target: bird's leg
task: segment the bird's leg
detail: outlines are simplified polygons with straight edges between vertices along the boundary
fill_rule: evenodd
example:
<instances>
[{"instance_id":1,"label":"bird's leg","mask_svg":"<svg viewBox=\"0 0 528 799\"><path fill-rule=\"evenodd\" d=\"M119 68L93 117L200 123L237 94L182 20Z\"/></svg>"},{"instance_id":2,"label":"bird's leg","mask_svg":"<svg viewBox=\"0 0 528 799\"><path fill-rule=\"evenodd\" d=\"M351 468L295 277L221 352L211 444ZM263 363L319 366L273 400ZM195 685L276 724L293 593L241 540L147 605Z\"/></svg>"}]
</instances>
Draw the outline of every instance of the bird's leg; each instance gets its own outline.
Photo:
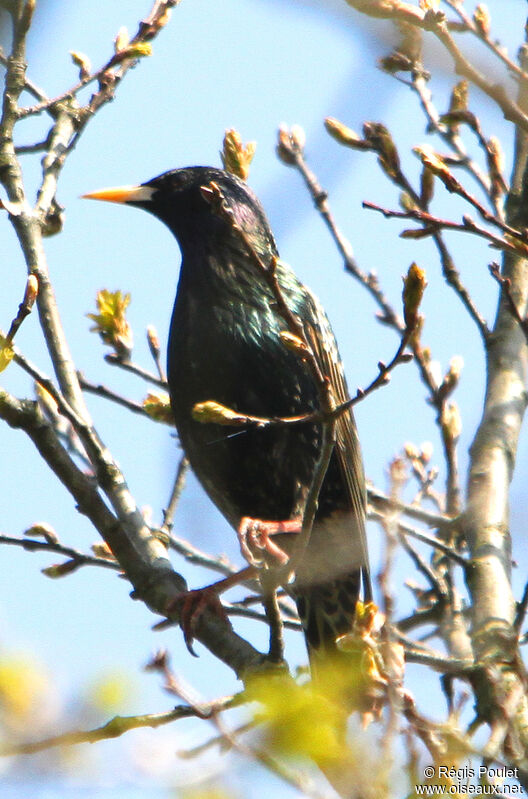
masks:
<instances>
[{"instance_id":1,"label":"bird's leg","mask_svg":"<svg viewBox=\"0 0 528 799\"><path fill-rule=\"evenodd\" d=\"M266 553L271 556L272 560L281 565L285 565L289 559L289 555L276 543L271 540L272 536L280 534L300 533L302 529L302 518L283 521L267 521L243 516L237 531L242 555L253 566L260 566L265 560Z\"/></svg>"},{"instance_id":2,"label":"bird's leg","mask_svg":"<svg viewBox=\"0 0 528 799\"><path fill-rule=\"evenodd\" d=\"M226 613L219 599L219 594L244 581L256 576L257 570L255 566L249 566L217 582L199 589L190 590L179 593L170 603L167 609L168 614L178 606L180 615L180 625L183 632L186 645L192 655L197 656L192 646L198 621L203 613L208 609L224 620L229 623Z\"/></svg>"}]
</instances>

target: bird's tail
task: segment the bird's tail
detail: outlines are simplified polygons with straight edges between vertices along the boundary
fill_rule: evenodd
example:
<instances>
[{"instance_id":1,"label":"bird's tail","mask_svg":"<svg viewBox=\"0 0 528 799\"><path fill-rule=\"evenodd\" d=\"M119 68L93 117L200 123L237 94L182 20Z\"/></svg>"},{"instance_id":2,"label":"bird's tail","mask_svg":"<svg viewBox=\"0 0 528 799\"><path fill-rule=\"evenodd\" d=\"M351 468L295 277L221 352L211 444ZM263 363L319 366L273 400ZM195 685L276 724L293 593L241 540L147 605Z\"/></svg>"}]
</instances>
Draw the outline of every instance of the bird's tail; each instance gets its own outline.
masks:
<instances>
[{"instance_id":1,"label":"bird's tail","mask_svg":"<svg viewBox=\"0 0 528 799\"><path fill-rule=\"evenodd\" d=\"M298 612L302 625L311 662L336 655L338 651L336 640L353 629L357 602L363 584L363 601L371 602L372 594L368 565L363 548L362 524L348 514L338 512L325 519L316 521L304 556L296 571L296 578L292 586Z\"/></svg>"},{"instance_id":2,"label":"bird's tail","mask_svg":"<svg viewBox=\"0 0 528 799\"><path fill-rule=\"evenodd\" d=\"M294 596L303 629L311 664L316 660L328 659L337 656L338 650L336 642L339 637L351 631L354 623L356 604L359 597L361 581L361 569L356 569L335 579L308 585L296 585L294 592Z\"/></svg>"}]
</instances>

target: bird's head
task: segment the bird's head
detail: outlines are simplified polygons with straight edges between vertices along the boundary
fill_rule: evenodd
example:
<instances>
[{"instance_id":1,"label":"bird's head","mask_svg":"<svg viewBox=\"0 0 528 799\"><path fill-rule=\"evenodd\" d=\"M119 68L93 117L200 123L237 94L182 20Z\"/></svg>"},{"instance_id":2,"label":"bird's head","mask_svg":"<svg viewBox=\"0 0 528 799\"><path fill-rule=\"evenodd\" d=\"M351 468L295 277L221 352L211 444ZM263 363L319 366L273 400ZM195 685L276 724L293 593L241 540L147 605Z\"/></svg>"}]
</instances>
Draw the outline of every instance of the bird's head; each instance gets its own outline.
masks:
<instances>
[{"instance_id":1,"label":"bird's head","mask_svg":"<svg viewBox=\"0 0 528 799\"><path fill-rule=\"evenodd\" d=\"M211 188L218 187L221 196L236 223L251 240L253 246L262 254L277 253L270 227L258 198L244 182L227 172L211 167L187 167L166 172L142 184L105 189L84 194L83 197L134 206L147 210L166 224L177 238L184 253L189 248L213 246L219 241L225 242L236 239L230 221L218 211Z\"/></svg>"}]
</instances>

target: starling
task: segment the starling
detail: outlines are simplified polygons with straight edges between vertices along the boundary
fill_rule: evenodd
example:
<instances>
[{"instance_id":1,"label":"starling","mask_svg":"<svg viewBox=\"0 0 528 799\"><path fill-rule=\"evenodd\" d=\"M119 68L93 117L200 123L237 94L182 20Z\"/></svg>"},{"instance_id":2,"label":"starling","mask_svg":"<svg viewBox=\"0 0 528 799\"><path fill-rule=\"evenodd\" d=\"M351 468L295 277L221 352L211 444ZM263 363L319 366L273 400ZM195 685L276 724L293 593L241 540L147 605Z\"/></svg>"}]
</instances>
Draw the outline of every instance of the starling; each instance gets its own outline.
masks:
<instances>
[{"instance_id":1,"label":"starling","mask_svg":"<svg viewBox=\"0 0 528 799\"><path fill-rule=\"evenodd\" d=\"M245 427L234 432L224 425L194 421L192 411L197 403L213 400L241 414L271 418L306 414L320 409L319 393L312 374L298 353L286 347L280 335L287 328L272 291L231 221L214 210L206 195L209 185L218 187L233 220L262 262L267 265L279 253L261 204L245 183L223 170L206 167L190 167L169 171L138 186L103 190L85 196L144 208L166 224L179 242L182 258L178 287L171 322L168 349L168 379L172 409L181 443L201 484L215 504L241 537L243 551L252 561L257 558L255 530L269 532L262 556L269 563L268 551L286 557L300 529L304 505L321 448L322 425L313 421L293 426ZM311 659L318 653L333 653L337 637L350 630L362 580L365 600L371 597L365 530L365 486L360 447L351 409L338 418L335 445L320 494L312 533L292 584L287 587L295 599ZM284 263L277 261L276 273L282 296L301 324L323 375L329 379L337 404L347 401L348 394L340 356L328 319L317 299Z\"/></svg>"}]
</instances>

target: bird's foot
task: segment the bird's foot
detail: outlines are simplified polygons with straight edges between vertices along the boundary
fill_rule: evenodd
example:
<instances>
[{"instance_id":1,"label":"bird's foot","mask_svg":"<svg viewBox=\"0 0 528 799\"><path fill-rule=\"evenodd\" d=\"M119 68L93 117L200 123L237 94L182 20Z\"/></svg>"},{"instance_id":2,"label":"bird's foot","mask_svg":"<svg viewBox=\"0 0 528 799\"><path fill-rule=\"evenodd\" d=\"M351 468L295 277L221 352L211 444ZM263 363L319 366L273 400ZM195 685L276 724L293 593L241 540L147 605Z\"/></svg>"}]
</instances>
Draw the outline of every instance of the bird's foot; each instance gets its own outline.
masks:
<instances>
[{"instance_id":1,"label":"bird's foot","mask_svg":"<svg viewBox=\"0 0 528 799\"><path fill-rule=\"evenodd\" d=\"M289 559L288 554L276 543L271 538L275 535L289 533L300 533L302 528L302 520L297 519L282 521L267 521L243 516L238 529L238 535L242 556L253 566L260 566L266 559L266 554L280 565L285 565Z\"/></svg>"},{"instance_id":2,"label":"bird's foot","mask_svg":"<svg viewBox=\"0 0 528 799\"><path fill-rule=\"evenodd\" d=\"M193 647L196 629L200 618L207 609L228 623L228 619L218 595L216 584L199 589L195 589L183 592L177 595L171 603L171 609L178 607L180 615L180 625L183 632L185 643L190 653L196 657L198 656Z\"/></svg>"},{"instance_id":3,"label":"bird's foot","mask_svg":"<svg viewBox=\"0 0 528 799\"><path fill-rule=\"evenodd\" d=\"M198 623L204 612L209 611L230 625L230 623L225 610L219 598L219 594L247 579L250 579L255 576L255 568L251 566L230 575L226 578L203 588L190 590L182 592L172 599L167 610L168 614L177 608L180 616L180 624L188 650L192 655L197 656L193 644Z\"/></svg>"}]
</instances>

